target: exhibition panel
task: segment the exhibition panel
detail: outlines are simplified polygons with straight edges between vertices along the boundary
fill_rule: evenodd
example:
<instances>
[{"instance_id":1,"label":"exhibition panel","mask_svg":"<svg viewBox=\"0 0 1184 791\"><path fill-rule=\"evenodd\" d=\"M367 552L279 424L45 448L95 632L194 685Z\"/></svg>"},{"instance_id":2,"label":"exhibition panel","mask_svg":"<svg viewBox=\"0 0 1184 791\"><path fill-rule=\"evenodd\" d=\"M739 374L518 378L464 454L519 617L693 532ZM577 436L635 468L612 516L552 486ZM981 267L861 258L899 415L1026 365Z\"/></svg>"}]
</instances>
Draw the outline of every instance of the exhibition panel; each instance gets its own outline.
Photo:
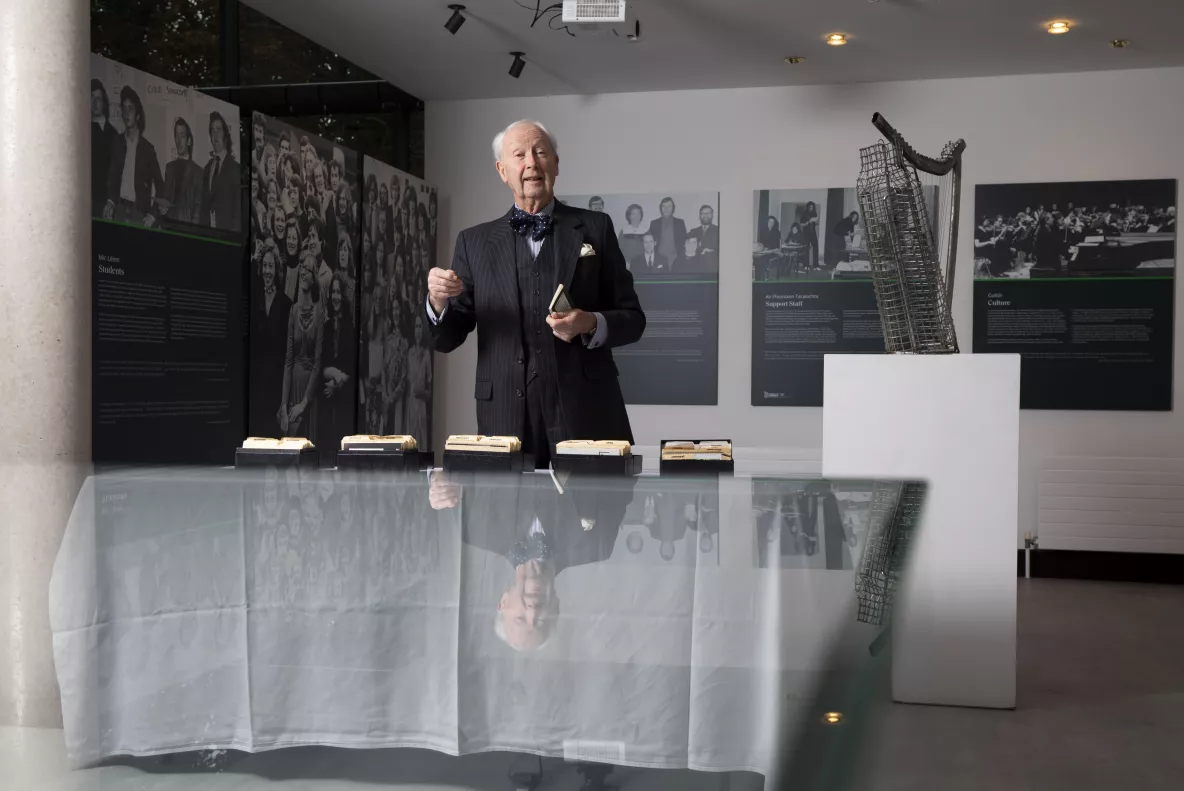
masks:
<instances>
[{"instance_id":1,"label":"exhibition panel","mask_svg":"<svg viewBox=\"0 0 1184 791\"><path fill-rule=\"evenodd\" d=\"M93 54L89 103L91 110L93 309L93 457L96 463L226 463L245 430L245 356L241 306L243 241L240 181L239 108Z\"/></svg>"},{"instance_id":2,"label":"exhibition panel","mask_svg":"<svg viewBox=\"0 0 1184 791\"><path fill-rule=\"evenodd\" d=\"M367 156L363 163L365 190L362 224L362 272L359 297L358 431L380 435L405 433L414 437L422 449L432 449L433 356L427 319L423 312L428 271L437 265L438 237L438 197L436 189L418 178Z\"/></svg>"}]
</instances>

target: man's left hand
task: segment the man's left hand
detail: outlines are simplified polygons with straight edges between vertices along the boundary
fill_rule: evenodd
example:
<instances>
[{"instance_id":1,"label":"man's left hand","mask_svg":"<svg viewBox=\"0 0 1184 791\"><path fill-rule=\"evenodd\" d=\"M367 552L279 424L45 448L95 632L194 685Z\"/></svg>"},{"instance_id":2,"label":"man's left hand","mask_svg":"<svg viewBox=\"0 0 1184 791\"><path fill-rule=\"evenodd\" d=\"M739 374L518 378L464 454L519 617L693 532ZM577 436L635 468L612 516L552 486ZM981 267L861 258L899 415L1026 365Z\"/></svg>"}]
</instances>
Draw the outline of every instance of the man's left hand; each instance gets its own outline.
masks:
<instances>
[{"instance_id":1,"label":"man's left hand","mask_svg":"<svg viewBox=\"0 0 1184 791\"><path fill-rule=\"evenodd\" d=\"M547 323L552 329L555 336L566 342L570 342L579 336L593 332L596 328L596 317L592 314L578 309L565 313L551 313L547 318Z\"/></svg>"}]
</instances>

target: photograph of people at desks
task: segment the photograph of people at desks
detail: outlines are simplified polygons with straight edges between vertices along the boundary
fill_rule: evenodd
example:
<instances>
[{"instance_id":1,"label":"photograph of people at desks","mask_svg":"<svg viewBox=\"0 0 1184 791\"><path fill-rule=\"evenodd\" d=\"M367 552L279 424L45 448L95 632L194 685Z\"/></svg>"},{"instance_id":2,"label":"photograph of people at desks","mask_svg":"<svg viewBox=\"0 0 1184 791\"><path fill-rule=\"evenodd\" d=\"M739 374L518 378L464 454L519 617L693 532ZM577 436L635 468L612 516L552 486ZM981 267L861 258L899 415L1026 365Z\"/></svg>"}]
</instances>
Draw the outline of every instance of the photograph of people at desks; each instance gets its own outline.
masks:
<instances>
[{"instance_id":1,"label":"photograph of people at desks","mask_svg":"<svg viewBox=\"0 0 1184 791\"><path fill-rule=\"evenodd\" d=\"M763 190L754 192L755 224L753 250L753 282L834 279L848 277L870 277L864 230L854 189L833 188L820 190Z\"/></svg>"}]
</instances>

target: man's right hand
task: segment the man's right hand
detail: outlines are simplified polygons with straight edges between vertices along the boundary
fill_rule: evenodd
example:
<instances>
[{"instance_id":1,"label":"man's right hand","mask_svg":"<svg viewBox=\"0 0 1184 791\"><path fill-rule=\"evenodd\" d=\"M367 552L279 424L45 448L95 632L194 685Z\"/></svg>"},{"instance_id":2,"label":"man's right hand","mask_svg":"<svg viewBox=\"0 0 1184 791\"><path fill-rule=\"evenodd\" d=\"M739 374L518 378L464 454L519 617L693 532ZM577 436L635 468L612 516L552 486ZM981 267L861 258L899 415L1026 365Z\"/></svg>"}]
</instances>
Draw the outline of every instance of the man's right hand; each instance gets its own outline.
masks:
<instances>
[{"instance_id":1,"label":"man's right hand","mask_svg":"<svg viewBox=\"0 0 1184 791\"><path fill-rule=\"evenodd\" d=\"M434 311L438 315L445 309L448 299L462 294L464 290L464 284L454 271L437 268L432 268L428 276L428 292L429 300Z\"/></svg>"},{"instance_id":2,"label":"man's right hand","mask_svg":"<svg viewBox=\"0 0 1184 791\"><path fill-rule=\"evenodd\" d=\"M442 510L456 507L460 503L462 488L460 484L450 479L445 473L433 472L430 477L430 485L429 494L431 507L436 510Z\"/></svg>"}]
</instances>

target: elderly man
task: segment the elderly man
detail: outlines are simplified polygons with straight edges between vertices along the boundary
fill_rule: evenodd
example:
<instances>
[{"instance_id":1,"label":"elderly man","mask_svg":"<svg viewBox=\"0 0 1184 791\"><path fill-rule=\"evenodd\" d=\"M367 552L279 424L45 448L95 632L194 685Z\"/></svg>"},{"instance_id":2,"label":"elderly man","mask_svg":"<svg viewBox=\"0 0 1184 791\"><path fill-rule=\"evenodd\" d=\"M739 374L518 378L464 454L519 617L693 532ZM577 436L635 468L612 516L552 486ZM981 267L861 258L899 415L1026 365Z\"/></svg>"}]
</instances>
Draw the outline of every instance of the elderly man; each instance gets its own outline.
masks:
<instances>
[{"instance_id":1,"label":"elderly man","mask_svg":"<svg viewBox=\"0 0 1184 791\"><path fill-rule=\"evenodd\" d=\"M461 521L463 543L506 558L512 571L502 592L498 595L493 627L497 637L517 651L531 651L543 647L554 634L562 610L554 582L567 568L603 562L611 557L629 504L633 499L635 478L583 478L572 475L561 495L548 476L516 476L496 481L435 473L431 477L430 504L437 510L463 505Z\"/></svg>"},{"instance_id":2,"label":"elderly man","mask_svg":"<svg viewBox=\"0 0 1184 791\"><path fill-rule=\"evenodd\" d=\"M638 341L646 322L609 215L566 206L554 199L554 185L560 168L556 139L538 122L519 120L493 138L496 170L513 195L515 205L499 219L461 231L456 241L452 271L433 268L428 277L427 313L436 350L447 354L461 345L473 329L479 330L475 395L479 433L518 436L540 469L548 467L555 443L570 439L633 439L611 348ZM547 311L558 286L563 286L571 311Z\"/></svg>"}]
</instances>

